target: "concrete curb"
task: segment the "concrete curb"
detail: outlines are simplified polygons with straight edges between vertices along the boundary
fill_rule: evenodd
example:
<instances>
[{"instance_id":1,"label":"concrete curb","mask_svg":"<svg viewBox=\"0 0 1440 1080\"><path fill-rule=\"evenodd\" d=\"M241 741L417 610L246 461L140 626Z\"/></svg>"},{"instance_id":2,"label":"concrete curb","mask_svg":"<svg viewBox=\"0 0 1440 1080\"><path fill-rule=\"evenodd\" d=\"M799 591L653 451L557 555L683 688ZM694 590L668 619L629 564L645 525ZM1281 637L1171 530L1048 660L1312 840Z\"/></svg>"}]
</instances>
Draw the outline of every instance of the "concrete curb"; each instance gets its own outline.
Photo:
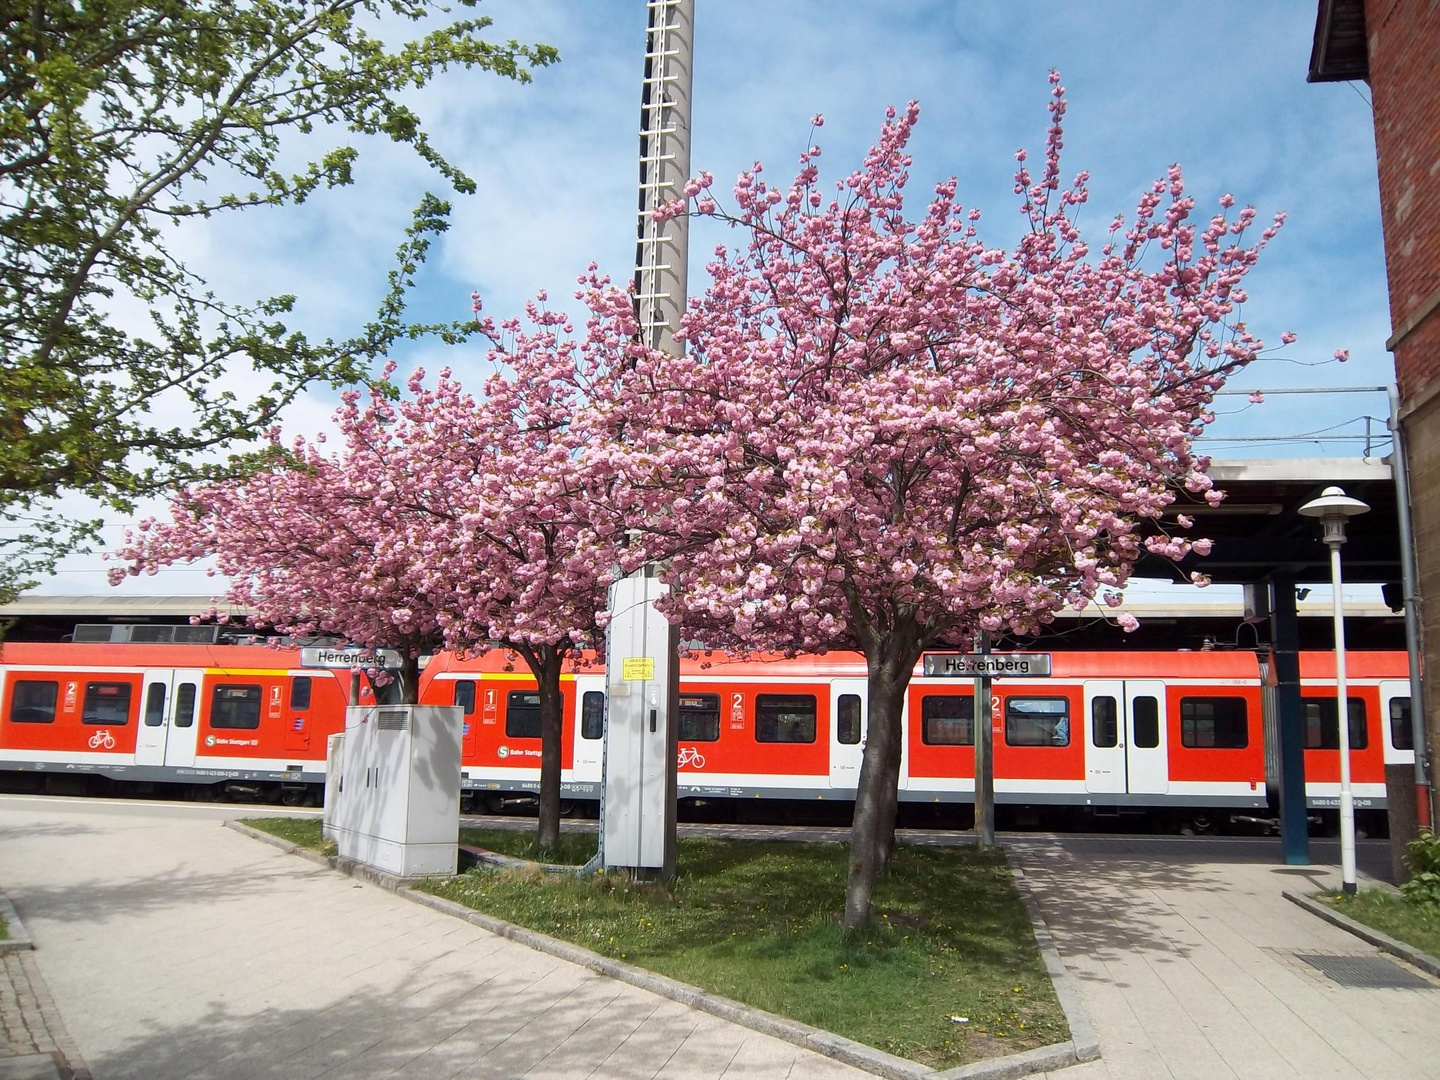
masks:
<instances>
[{"instance_id":1,"label":"concrete curb","mask_svg":"<svg viewBox=\"0 0 1440 1080\"><path fill-rule=\"evenodd\" d=\"M1440 959L1363 924L1311 898L1286 890L1282 894L1285 898L1322 919L1390 953L1433 976L1440 978Z\"/></svg>"},{"instance_id":2,"label":"concrete curb","mask_svg":"<svg viewBox=\"0 0 1440 1080\"><path fill-rule=\"evenodd\" d=\"M1050 1071L1098 1059L1101 1055L1099 1039L1084 1010L1080 997L1049 932L1038 903L1021 868L1010 866L1011 874L1030 919L1040 953L1071 1032L1071 1040L1004 1057L976 1063L937 1074L937 1080L1004 1080L1041 1071Z\"/></svg>"},{"instance_id":3,"label":"concrete curb","mask_svg":"<svg viewBox=\"0 0 1440 1080\"><path fill-rule=\"evenodd\" d=\"M0 953L35 949L32 940L7 896L0 891L0 915L7 927L8 937L0 942Z\"/></svg>"},{"instance_id":4,"label":"concrete curb","mask_svg":"<svg viewBox=\"0 0 1440 1080\"><path fill-rule=\"evenodd\" d=\"M277 848L286 853L296 855L319 866L346 874L363 880L392 892L397 892L424 879L420 877L406 878L384 872L368 865L334 855L327 856L230 819L223 824L232 830Z\"/></svg>"},{"instance_id":5,"label":"concrete curb","mask_svg":"<svg viewBox=\"0 0 1440 1080\"><path fill-rule=\"evenodd\" d=\"M916 1080L937 1075L932 1069L848 1039L704 991L696 987L600 955L573 944L507 922L444 899L406 888L399 893L409 900L463 920L510 940L730 1021L893 1080Z\"/></svg>"},{"instance_id":6,"label":"concrete curb","mask_svg":"<svg viewBox=\"0 0 1440 1080\"><path fill-rule=\"evenodd\" d=\"M336 856L325 856L233 821L226 821L227 827L320 865L369 881L395 892L398 896L529 947L737 1024L891 1080L1005 1080L1094 1060L1100 1056L1099 1044L1021 871L1012 868L1043 958L1072 1033L1071 1041L940 1071L814 1027L772 1014L599 954L409 887L415 883ZM524 861L500 856L498 860L524 865Z\"/></svg>"}]
</instances>

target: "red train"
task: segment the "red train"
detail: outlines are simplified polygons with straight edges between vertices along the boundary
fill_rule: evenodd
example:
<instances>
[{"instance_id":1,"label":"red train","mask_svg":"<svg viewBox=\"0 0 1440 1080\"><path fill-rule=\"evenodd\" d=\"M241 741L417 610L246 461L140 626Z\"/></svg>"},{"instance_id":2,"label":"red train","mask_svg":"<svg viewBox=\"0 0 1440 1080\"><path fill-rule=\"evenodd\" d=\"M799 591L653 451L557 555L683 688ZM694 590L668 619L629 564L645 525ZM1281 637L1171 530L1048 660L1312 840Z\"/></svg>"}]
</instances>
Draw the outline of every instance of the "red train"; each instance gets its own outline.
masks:
<instances>
[{"instance_id":1,"label":"red train","mask_svg":"<svg viewBox=\"0 0 1440 1080\"><path fill-rule=\"evenodd\" d=\"M86 776L123 782L187 784L200 791L314 802L322 790L326 737L342 728L350 673L301 667L299 650L250 645L156 644L10 644L0 649L0 772L36 774L50 790L77 790ZM1050 678L995 679L988 713L993 729L997 803L1004 807L1159 811L1202 826L1226 816L1264 818L1276 742L1265 665L1250 651L1150 653L1056 652ZM865 664L853 653L770 661L712 658L682 663L679 732L679 795L688 801L851 800L864 750ZM440 653L424 667L420 701L463 708L462 766L468 802L493 808L536 791L540 750L538 695L523 667L496 653L469 661ZM900 790L902 802L947 807L973 802L974 682L917 675L909 688ZM1348 665L1353 789L1359 811L1384 810L1386 764L1413 763L1406 656L1395 652L1350 652ZM564 676L563 784L566 798L581 803L598 799L604 716L604 672L583 669ZM1338 801L1338 733L1332 653L1301 654L1308 802L1322 809ZM374 700L368 681L361 680L361 703Z\"/></svg>"}]
</instances>

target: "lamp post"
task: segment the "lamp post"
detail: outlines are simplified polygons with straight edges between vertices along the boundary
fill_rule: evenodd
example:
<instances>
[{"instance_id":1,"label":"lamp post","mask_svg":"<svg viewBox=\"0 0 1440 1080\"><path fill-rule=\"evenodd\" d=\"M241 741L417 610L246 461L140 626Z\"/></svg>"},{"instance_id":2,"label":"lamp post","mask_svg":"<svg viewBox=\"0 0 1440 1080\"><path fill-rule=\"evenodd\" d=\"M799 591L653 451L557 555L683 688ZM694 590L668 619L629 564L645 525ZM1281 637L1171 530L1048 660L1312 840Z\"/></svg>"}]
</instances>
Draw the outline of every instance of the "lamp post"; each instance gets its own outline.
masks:
<instances>
[{"instance_id":1,"label":"lamp post","mask_svg":"<svg viewBox=\"0 0 1440 1080\"><path fill-rule=\"evenodd\" d=\"M1346 496L1341 488L1333 486L1325 488L1320 496L1298 508L1301 515L1320 519L1322 527L1322 540L1330 549L1336 665L1337 722L1340 760L1340 786L1339 805L1341 844L1342 892L1348 896L1356 894L1354 808L1351 788L1349 723L1340 548L1345 542L1346 521L1350 517L1365 513L1371 508L1362 501Z\"/></svg>"}]
</instances>

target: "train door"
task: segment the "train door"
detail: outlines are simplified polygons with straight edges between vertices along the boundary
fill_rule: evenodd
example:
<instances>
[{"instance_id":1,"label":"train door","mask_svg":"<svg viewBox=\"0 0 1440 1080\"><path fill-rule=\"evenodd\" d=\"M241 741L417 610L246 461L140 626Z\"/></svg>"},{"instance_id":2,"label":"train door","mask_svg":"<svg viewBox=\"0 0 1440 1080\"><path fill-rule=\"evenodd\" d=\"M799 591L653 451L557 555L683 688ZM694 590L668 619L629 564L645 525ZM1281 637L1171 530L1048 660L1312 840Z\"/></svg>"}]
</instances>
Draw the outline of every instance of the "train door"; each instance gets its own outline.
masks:
<instances>
[{"instance_id":1,"label":"train door","mask_svg":"<svg viewBox=\"0 0 1440 1080\"><path fill-rule=\"evenodd\" d=\"M1129 738L1126 749L1127 789L1130 794L1165 794L1168 790L1168 739L1164 715L1165 683L1158 681L1127 681L1124 685Z\"/></svg>"},{"instance_id":2,"label":"train door","mask_svg":"<svg viewBox=\"0 0 1440 1080\"><path fill-rule=\"evenodd\" d=\"M1085 685L1085 723L1087 732L1085 744L1086 791L1099 794L1117 794L1126 792L1126 723L1123 715L1124 683L1116 681L1088 681Z\"/></svg>"},{"instance_id":3,"label":"train door","mask_svg":"<svg viewBox=\"0 0 1440 1080\"><path fill-rule=\"evenodd\" d=\"M189 767L195 764L199 691L203 683L204 671L195 669L152 669L145 672L141 722L137 733L136 765Z\"/></svg>"},{"instance_id":4,"label":"train door","mask_svg":"<svg viewBox=\"0 0 1440 1080\"><path fill-rule=\"evenodd\" d=\"M1164 794L1168 789L1167 735L1163 716L1164 684L1158 681L1094 681L1085 683L1086 737L1086 791L1099 794Z\"/></svg>"},{"instance_id":5,"label":"train door","mask_svg":"<svg viewBox=\"0 0 1440 1080\"><path fill-rule=\"evenodd\" d=\"M830 698L830 710L832 719L830 739L830 787L854 791L858 786L858 780L866 739L866 705L867 683L865 679L836 679L831 681Z\"/></svg>"},{"instance_id":6,"label":"train door","mask_svg":"<svg viewBox=\"0 0 1440 1080\"><path fill-rule=\"evenodd\" d=\"M1414 741L1411 717L1411 697L1409 681L1385 680L1379 683L1380 706L1381 710L1380 719L1385 764L1414 764Z\"/></svg>"},{"instance_id":7,"label":"train door","mask_svg":"<svg viewBox=\"0 0 1440 1080\"><path fill-rule=\"evenodd\" d=\"M573 761L573 780L577 782L599 782L601 778L601 761L604 742L605 692L605 677L598 675L578 675L575 680L577 709Z\"/></svg>"}]
</instances>

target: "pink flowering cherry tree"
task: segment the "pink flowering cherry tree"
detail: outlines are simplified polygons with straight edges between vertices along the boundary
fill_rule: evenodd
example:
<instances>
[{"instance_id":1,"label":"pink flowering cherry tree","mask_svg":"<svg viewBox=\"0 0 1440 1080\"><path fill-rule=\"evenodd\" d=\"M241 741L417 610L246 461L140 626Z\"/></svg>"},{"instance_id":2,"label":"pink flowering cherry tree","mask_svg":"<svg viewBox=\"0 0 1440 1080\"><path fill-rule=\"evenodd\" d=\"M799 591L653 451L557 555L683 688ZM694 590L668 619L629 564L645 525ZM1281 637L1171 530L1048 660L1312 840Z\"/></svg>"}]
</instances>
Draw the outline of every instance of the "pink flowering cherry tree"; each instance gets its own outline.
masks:
<instances>
[{"instance_id":1,"label":"pink flowering cherry tree","mask_svg":"<svg viewBox=\"0 0 1440 1080\"><path fill-rule=\"evenodd\" d=\"M437 648L444 638L439 609L422 578L429 522L411 500L402 497L410 449L388 438L398 416L384 393L349 390L334 417L344 438L344 451L332 454L322 440L297 439L288 451L271 432L274 464L248 476L186 487L172 501L169 521L150 519L131 531L112 557L128 564L110 571L111 583L170 565L214 556L217 572L231 578L224 600L253 610L248 623L295 636L332 635L361 646L399 650L403 664L399 678L402 701L416 702L420 656Z\"/></svg>"},{"instance_id":2,"label":"pink flowering cherry tree","mask_svg":"<svg viewBox=\"0 0 1440 1080\"><path fill-rule=\"evenodd\" d=\"M1146 550L1175 559L1209 544L1184 538L1185 518L1161 523L1178 487L1218 500L1191 440L1210 422L1212 395L1263 348L1237 318L1243 279L1282 219L1250 239L1255 213L1227 196L1202 220L1176 166L1144 193L1133 219L1116 219L1093 248L1075 222L1088 197L1085 174L1062 186L1059 165L1066 97L1054 75L1050 127L1039 176L1017 155L1022 237L1010 251L985 246L977 236L978 212L960 207L954 179L939 183L918 218L906 216L907 146L919 109L891 110L864 164L825 193L818 176L819 146L807 148L793 184L769 187L758 164L735 183L733 211L720 208L705 173L664 214L694 213L728 222L745 236L741 250L716 249L709 286L683 318L684 355L648 354L635 359L617 397L597 408L629 441L612 499L666 562L674 608L689 624L756 649L862 651L869 673L867 738L855 809L844 924L856 929L868 921L875 878L887 865L893 843L906 688L924 650L969 646L979 632L1035 634L1064 606L1117 605L1135 561Z\"/></svg>"},{"instance_id":3,"label":"pink flowering cherry tree","mask_svg":"<svg viewBox=\"0 0 1440 1080\"><path fill-rule=\"evenodd\" d=\"M414 448L408 477L435 526L420 576L427 594L447 597L437 617L447 642L471 652L500 646L519 655L536 679L540 701L541 755L538 842L542 849L558 844L561 783L562 671L603 658L603 628L608 589L620 560L618 519L598 504L603 491L578 464L586 434L576 420L588 400L590 378L611 368L607 336L597 319L580 338L564 313L547 310L544 295L527 305L525 319L479 322L493 344L486 358L498 368L473 398L445 371L432 388L413 378L393 438ZM595 278L591 293L604 284Z\"/></svg>"},{"instance_id":4,"label":"pink flowering cherry tree","mask_svg":"<svg viewBox=\"0 0 1440 1080\"><path fill-rule=\"evenodd\" d=\"M480 325L494 342L488 357L498 368L477 399L443 370L432 388L418 370L400 393L390 385L394 364L369 395L348 391L335 419L344 443L340 453L327 453L320 441L299 440L275 467L243 480L189 488L173 502L171 522L145 522L116 554L129 565L111 572L114 579L214 554L219 571L233 578L226 599L255 609L251 621L294 634L337 634L359 644L399 648L407 659L405 700L414 701L419 656L442 646L469 655L501 647L519 654L538 681L542 725L538 845L552 849L558 841L561 781L562 670L601 650L603 608L617 557L608 530L596 527L585 476L574 466L578 450L570 416L583 400L585 371L598 366L599 344L574 340L566 316L527 306L528 331L520 320Z\"/></svg>"}]
</instances>

